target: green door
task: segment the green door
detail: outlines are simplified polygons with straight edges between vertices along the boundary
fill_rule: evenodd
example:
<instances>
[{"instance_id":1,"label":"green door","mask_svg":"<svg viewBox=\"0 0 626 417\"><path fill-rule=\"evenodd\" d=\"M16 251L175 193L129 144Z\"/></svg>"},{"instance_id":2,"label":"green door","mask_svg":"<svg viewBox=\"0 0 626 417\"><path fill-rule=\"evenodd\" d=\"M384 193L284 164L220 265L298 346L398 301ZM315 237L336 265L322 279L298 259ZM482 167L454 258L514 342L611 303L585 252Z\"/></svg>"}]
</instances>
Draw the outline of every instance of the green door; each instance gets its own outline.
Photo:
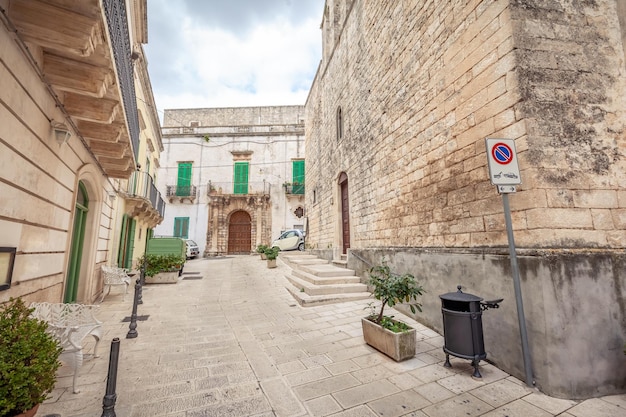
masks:
<instances>
[{"instance_id":1,"label":"green door","mask_svg":"<svg viewBox=\"0 0 626 417\"><path fill-rule=\"evenodd\" d=\"M178 163L178 175L176 191L177 196L191 196L191 175L192 163Z\"/></svg>"},{"instance_id":2,"label":"green door","mask_svg":"<svg viewBox=\"0 0 626 417\"><path fill-rule=\"evenodd\" d=\"M234 194L248 194L248 174L249 162L236 162L234 165Z\"/></svg>"},{"instance_id":3,"label":"green door","mask_svg":"<svg viewBox=\"0 0 626 417\"><path fill-rule=\"evenodd\" d=\"M86 189L82 181L79 184L77 197L71 248L66 282L66 286L64 300L65 303L73 303L77 301L78 286L84 240L86 220L88 209L88 197Z\"/></svg>"},{"instance_id":4,"label":"green door","mask_svg":"<svg viewBox=\"0 0 626 417\"><path fill-rule=\"evenodd\" d=\"M118 259L117 266L123 268L132 268L132 263L134 247L134 241L136 222L137 221L125 214L122 221L122 228L120 236L120 243L118 253Z\"/></svg>"},{"instance_id":5,"label":"green door","mask_svg":"<svg viewBox=\"0 0 626 417\"><path fill-rule=\"evenodd\" d=\"M292 163L292 194L304 194L305 170L305 160L294 160Z\"/></svg>"}]
</instances>

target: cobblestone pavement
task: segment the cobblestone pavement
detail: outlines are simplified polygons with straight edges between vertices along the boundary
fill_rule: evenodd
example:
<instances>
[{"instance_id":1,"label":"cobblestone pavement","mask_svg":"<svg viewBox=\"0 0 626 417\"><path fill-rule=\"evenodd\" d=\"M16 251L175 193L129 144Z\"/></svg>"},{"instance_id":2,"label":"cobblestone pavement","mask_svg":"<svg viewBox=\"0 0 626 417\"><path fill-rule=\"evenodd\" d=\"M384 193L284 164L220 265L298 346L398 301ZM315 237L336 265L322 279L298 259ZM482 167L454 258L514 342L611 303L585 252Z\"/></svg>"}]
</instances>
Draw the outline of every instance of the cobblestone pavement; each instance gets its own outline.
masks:
<instances>
[{"instance_id":1,"label":"cobblestone pavement","mask_svg":"<svg viewBox=\"0 0 626 417\"><path fill-rule=\"evenodd\" d=\"M304 308L300 307L284 288L289 267L279 260L277 269L270 269L255 255L189 260L182 279L176 284L147 285L137 314L148 318L137 322L138 338L126 339L130 323L122 321L132 312L132 295L124 302L119 288L114 288L101 306L98 316L104 323L104 334L99 350L102 357L86 359L79 377L80 394L71 393L71 377L66 366L62 366L53 396L40 407L36 417L56 415L63 417L100 417L105 393L110 344L114 337L121 339L115 412L118 417L140 417L333 416L337 417L400 416L429 417L483 416L492 417L611 417L626 416L626 395L612 396L580 402L551 398L527 387L524 383L489 364L481 362L482 381L472 380L469 361L452 358L453 369L443 368L442 336L406 318L418 331L417 355L412 359L397 364L363 342L360 322L367 300Z\"/></svg>"}]
</instances>

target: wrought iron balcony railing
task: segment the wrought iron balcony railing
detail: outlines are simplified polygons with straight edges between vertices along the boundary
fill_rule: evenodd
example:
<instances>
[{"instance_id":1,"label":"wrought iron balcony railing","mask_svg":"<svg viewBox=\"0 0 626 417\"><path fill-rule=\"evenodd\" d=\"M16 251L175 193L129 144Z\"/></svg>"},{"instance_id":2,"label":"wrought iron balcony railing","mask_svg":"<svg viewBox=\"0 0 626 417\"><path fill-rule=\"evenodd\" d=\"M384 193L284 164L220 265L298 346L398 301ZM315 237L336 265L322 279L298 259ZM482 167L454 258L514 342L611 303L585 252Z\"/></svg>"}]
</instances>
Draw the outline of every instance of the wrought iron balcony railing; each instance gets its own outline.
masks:
<instances>
[{"instance_id":1,"label":"wrought iron balcony railing","mask_svg":"<svg viewBox=\"0 0 626 417\"><path fill-rule=\"evenodd\" d=\"M217 182L209 181L207 185L207 195L211 196L212 195L228 194L237 195L270 195L271 184L265 181L261 182Z\"/></svg>"},{"instance_id":2,"label":"wrought iron balcony railing","mask_svg":"<svg viewBox=\"0 0 626 417\"><path fill-rule=\"evenodd\" d=\"M181 186L175 185L168 185L166 189L166 194L168 198L174 197L185 198L195 198L197 195L197 187L194 185Z\"/></svg>"},{"instance_id":3,"label":"wrought iron balcony railing","mask_svg":"<svg viewBox=\"0 0 626 417\"><path fill-rule=\"evenodd\" d=\"M305 185L303 184L296 184L286 183L282 185L285 189L286 194L303 195L305 194Z\"/></svg>"},{"instance_id":4,"label":"wrought iron balcony railing","mask_svg":"<svg viewBox=\"0 0 626 417\"><path fill-rule=\"evenodd\" d=\"M160 193L157 189L152 178L148 173L140 171L134 171L131 175L128 181L127 194L129 197L142 198L150 201L153 209L157 211L162 218L164 215L165 203Z\"/></svg>"}]
</instances>

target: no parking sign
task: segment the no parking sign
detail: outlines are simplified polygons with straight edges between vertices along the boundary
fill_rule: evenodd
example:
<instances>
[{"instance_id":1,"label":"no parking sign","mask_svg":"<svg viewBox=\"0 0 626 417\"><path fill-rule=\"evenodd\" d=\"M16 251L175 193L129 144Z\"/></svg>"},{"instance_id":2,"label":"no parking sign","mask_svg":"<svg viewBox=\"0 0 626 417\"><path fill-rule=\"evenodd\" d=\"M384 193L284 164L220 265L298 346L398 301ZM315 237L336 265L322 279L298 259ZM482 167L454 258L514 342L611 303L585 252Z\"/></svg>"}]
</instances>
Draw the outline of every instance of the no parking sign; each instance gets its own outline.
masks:
<instances>
[{"instance_id":1,"label":"no parking sign","mask_svg":"<svg viewBox=\"0 0 626 417\"><path fill-rule=\"evenodd\" d=\"M485 138L490 179L492 183L497 186L505 185L510 186L521 184L521 177L515 147L515 143L513 139L503 139Z\"/></svg>"}]
</instances>

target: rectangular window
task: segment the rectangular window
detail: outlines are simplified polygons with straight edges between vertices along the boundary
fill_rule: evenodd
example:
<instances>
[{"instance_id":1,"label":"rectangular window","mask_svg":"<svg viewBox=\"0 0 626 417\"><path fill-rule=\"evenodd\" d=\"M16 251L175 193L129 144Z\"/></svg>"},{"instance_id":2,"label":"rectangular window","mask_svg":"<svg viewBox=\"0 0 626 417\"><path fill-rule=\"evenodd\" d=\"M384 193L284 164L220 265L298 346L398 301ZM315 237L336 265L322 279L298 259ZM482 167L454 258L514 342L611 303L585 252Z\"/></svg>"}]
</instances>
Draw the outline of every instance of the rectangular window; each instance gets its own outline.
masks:
<instances>
[{"instance_id":1,"label":"rectangular window","mask_svg":"<svg viewBox=\"0 0 626 417\"><path fill-rule=\"evenodd\" d=\"M191 188L191 177L192 163L190 162L178 163L178 174L176 192L176 196L190 196Z\"/></svg>"},{"instance_id":2,"label":"rectangular window","mask_svg":"<svg viewBox=\"0 0 626 417\"><path fill-rule=\"evenodd\" d=\"M189 221L189 217L176 217L174 220L174 228L173 237L180 237L186 239L188 238Z\"/></svg>"},{"instance_id":3,"label":"rectangular window","mask_svg":"<svg viewBox=\"0 0 626 417\"><path fill-rule=\"evenodd\" d=\"M292 194L304 194L305 172L305 160L293 160L292 163Z\"/></svg>"},{"instance_id":4,"label":"rectangular window","mask_svg":"<svg viewBox=\"0 0 626 417\"><path fill-rule=\"evenodd\" d=\"M234 194L248 194L248 182L249 162L234 162Z\"/></svg>"}]
</instances>

